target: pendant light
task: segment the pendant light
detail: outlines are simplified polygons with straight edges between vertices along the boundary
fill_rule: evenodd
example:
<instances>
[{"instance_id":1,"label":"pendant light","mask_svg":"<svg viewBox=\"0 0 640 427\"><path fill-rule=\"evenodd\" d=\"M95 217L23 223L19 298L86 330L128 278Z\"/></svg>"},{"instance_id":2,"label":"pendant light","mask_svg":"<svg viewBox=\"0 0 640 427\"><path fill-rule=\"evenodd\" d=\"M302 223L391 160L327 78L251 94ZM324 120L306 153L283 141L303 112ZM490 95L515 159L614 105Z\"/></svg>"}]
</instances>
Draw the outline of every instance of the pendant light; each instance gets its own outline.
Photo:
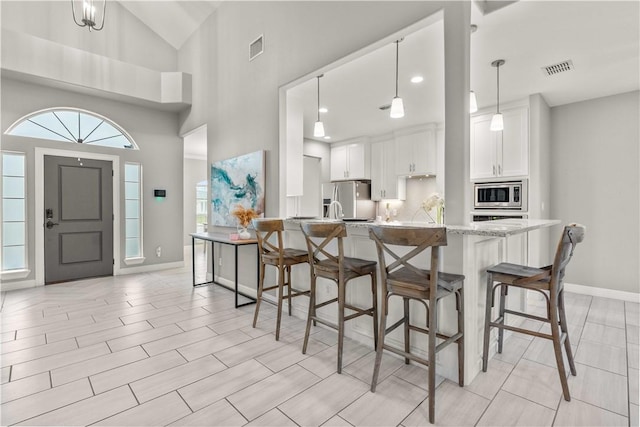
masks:
<instances>
[{"instance_id":1,"label":"pendant light","mask_svg":"<svg viewBox=\"0 0 640 427\"><path fill-rule=\"evenodd\" d=\"M390 118L400 118L404 117L404 113L403 100L398 95L398 69L399 57L398 59L399 51L399 43L403 40L402 38L396 41L395 40L396 46L396 74L395 83L396 87L395 96L392 101L390 112Z\"/></svg>"},{"instance_id":2,"label":"pendant light","mask_svg":"<svg viewBox=\"0 0 640 427\"><path fill-rule=\"evenodd\" d=\"M320 120L320 78L324 76L322 74L317 77L317 120L314 126L314 137L325 137L324 125Z\"/></svg>"},{"instance_id":3,"label":"pendant light","mask_svg":"<svg viewBox=\"0 0 640 427\"><path fill-rule=\"evenodd\" d=\"M478 111L477 100L476 96L474 91L470 91L470 113L474 113Z\"/></svg>"},{"instance_id":4,"label":"pendant light","mask_svg":"<svg viewBox=\"0 0 640 427\"><path fill-rule=\"evenodd\" d=\"M492 118L490 126L490 131L502 131L504 128L503 120L503 116L500 112L499 105L499 67L505 64L505 60L500 59L492 62L491 65L497 69L497 108L496 113Z\"/></svg>"},{"instance_id":5,"label":"pendant light","mask_svg":"<svg viewBox=\"0 0 640 427\"><path fill-rule=\"evenodd\" d=\"M71 0L72 14L75 24L81 27L88 27L89 31L100 31L104 28L104 24L106 8L106 0L102 0L102 14L96 14L96 6L100 7L99 0L82 0L80 6L80 0ZM79 21L76 16L76 8L82 11L81 19ZM98 25L97 20L101 20Z\"/></svg>"}]
</instances>

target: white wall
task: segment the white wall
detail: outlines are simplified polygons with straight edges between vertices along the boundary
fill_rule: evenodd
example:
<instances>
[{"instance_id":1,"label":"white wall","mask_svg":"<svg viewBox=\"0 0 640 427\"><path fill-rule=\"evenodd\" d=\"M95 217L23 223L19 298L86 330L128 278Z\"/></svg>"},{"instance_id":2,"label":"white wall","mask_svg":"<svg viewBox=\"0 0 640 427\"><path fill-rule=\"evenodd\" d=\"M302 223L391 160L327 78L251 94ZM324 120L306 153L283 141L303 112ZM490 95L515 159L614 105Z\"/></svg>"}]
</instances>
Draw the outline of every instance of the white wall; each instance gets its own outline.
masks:
<instances>
[{"instance_id":1,"label":"white wall","mask_svg":"<svg viewBox=\"0 0 640 427\"><path fill-rule=\"evenodd\" d=\"M303 144L303 154L307 156L317 157L321 159L320 163L321 173L321 183L330 182L330 172L331 150L330 144L312 140L305 140Z\"/></svg>"},{"instance_id":2,"label":"white wall","mask_svg":"<svg viewBox=\"0 0 640 427\"><path fill-rule=\"evenodd\" d=\"M34 182L34 165L35 146L65 150L98 152L120 157L120 177L124 176L124 161L141 162L143 169L143 185L144 247L146 259L143 265L150 265L183 261L182 218L182 202L183 146L178 134L178 114L144 108L132 105L10 79L2 78L1 120L2 132L2 149L27 153L27 213L28 261L32 271L27 280L34 279L35 247L34 232L35 186L43 184ZM8 127L24 115L43 109L60 106L81 108L100 114L114 121L130 134L140 149L135 151L35 139L8 135L4 134ZM120 247L121 258L125 255L124 236L124 183L120 182L121 242L116 242ZM167 197L163 200L156 200L153 196L153 189L167 189ZM162 247L162 257L156 257L155 249L158 245ZM124 269L128 266L121 264Z\"/></svg>"},{"instance_id":3,"label":"white wall","mask_svg":"<svg viewBox=\"0 0 640 427\"><path fill-rule=\"evenodd\" d=\"M639 292L639 232L640 213L639 204L639 153L640 129L639 92L635 91L551 108L551 217L561 219L563 223L578 222L587 226L586 239L577 248L567 272L565 282L630 292ZM558 238L552 238L553 251Z\"/></svg>"},{"instance_id":4,"label":"white wall","mask_svg":"<svg viewBox=\"0 0 640 427\"><path fill-rule=\"evenodd\" d=\"M184 214L183 223L184 221L183 237L184 245L191 245L191 240L190 233L196 232L196 187L199 182L207 179L208 175L207 164L206 160L184 158L183 200L184 207L183 210Z\"/></svg>"}]
</instances>

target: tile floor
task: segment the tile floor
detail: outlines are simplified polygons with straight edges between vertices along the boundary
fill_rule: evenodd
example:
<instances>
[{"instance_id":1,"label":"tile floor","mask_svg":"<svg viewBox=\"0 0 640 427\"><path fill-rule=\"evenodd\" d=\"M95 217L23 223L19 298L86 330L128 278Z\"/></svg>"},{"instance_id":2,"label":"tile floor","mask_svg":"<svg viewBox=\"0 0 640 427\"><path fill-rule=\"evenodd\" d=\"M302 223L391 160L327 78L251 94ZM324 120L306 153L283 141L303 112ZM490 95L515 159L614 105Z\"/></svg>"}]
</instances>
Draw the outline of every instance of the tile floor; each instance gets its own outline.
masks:
<instances>
[{"instance_id":1,"label":"tile floor","mask_svg":"<svg viewBox=\"0 0 640 427\"><path fill-rule=\"evenodd\" d=\"M264 303L257 329L251 328L253 305L234 310L232 292L216 287L192 288L190 267L159 272L86 280L2 294L1 327L1 425L148 425L301 426L400 425L408 427L428 425L426 374L421 367L403 364L399 359L385 355L376 394L369 391L374 355L372 349L349 340L345 344L343 375L335 374L336 333L315 327L307 355L300 354L305 322L284 316L280 342L274 341L275 308ZM505 343L505 351L491 359L488 370L464 388L441 378L437 389L436 422L445 425L531 425L580 426L638 425L639 329L639 304L573 294L567 295L571 337L579 376L569 378L572 402L563 401L550 341L514 334ZM544 329L541 324L529 321L529 326Z\"/></svg>"}]
</instances>

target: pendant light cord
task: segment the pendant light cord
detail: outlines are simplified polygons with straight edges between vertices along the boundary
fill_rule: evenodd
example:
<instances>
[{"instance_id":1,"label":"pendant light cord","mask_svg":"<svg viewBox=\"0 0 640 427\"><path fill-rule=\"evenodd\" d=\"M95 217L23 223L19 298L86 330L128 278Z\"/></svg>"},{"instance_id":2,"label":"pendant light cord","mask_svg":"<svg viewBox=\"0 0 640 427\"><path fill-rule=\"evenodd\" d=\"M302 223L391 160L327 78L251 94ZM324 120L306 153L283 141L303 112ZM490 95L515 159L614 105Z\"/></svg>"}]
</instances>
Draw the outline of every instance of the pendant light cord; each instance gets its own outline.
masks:
<instances>
[{"instance_id":1,"label":"pendant light cord","mask_svg":"<svg viewBox=\"0 0 640 427\"><path fill-rule=\"evenodd\" d=\"M500 111L499 106L499 100L500 98L499 93L500 89L499 82L499 72L500 64L498 63L496 67L497 69L497 113L501 112Z\"/></svg>"},{"instance_id":2,"label":"pendant light cord","mask_svg":"<svg viewBox=\"0 0 640 427\"><path fill-rule=\"evenodd\" d=\"M398 40L394 43L396 43L396 87L395 96L397 99L398 95L398 76L399 52L399 40Z\"/></svg>"},{"instance_id":3,"label":"pendant light cord","mask_svg":"<svg viewBox=\"0 0 640 427\"><path fill-rule=\"evenodd\" d=\"M320 120L320 110L319 112L320 104L320 77L322 76L317 76L317 119L318 123Z\"/></svg>"}]
</instances>

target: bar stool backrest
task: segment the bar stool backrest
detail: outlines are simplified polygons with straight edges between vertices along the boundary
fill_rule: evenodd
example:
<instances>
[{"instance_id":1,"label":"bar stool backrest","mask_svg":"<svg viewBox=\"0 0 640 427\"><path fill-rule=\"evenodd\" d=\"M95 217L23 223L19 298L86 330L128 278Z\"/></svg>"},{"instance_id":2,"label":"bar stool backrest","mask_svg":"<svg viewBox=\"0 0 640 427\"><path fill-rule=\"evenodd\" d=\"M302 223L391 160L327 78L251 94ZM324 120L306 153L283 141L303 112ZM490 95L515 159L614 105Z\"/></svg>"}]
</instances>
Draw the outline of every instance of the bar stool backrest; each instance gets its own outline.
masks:
<instances>
[{"instance_id":1,"label":"bar stool backrest","mask_svg":"<svg viewBox=\"0 0 640 427\"><path fill-rule=\"evenodd\" d=\"M347 237L347 232L345 224L341 222L306 222L301 224L301 228L305 237L309 254L309 259L314 265L322 261L334 263L342 270L344 257L343 238ZM329 250L328 245L336 238L338 247L337 254Z\"/></svg>"},{"instance_id":2,"label":"bar stool backrest","mask_svg":"<svg viewBox=\"0 0 640 427\"><path fill-rule=\"evenodd\" d=\"M282 219L253 219L252 223L255 229L261 256L263 263L266 259L273 260L277 260L280 265L283 263L284 249L282 233L284 229L284 223Z\"/></svg>"},{"instance_id":3,"label":"bar stool backrest","mask_svg":"<svg viewBox=\"0 0 640 427\"><path fill-rule=\"evenodd\" d=\"M550 289L551 295L556 295L562 290L566 267L571 259L576 245L584 240L586 230L585 226L578 224L571 224L564 227L562 234L558 243L553 265L551 267Z\"/></svg>"},{"instance_id":4,"label":"bar stool backrest","mask_svg":"<svg viewBox=\"0 0 640 427\"><path fill-rule=\"evenodd\" d=\"M437 293L438 277L438 269L440 246L447 246L446 227L440 227L421 228L413 227L380 226L371 226L369 230L370 238L376 242L383 287L386 293L388 277L393 272L404 268L424 279L425 283L429 282L430 297L434 299ZM431 248L430 269L432 273L416 267L414 258L428 248ZM414 247L402 257L392 250L389 245ZM385 254L389 255L394 260L388 264L385 258Z\"/></svg>"}]
</instances>

